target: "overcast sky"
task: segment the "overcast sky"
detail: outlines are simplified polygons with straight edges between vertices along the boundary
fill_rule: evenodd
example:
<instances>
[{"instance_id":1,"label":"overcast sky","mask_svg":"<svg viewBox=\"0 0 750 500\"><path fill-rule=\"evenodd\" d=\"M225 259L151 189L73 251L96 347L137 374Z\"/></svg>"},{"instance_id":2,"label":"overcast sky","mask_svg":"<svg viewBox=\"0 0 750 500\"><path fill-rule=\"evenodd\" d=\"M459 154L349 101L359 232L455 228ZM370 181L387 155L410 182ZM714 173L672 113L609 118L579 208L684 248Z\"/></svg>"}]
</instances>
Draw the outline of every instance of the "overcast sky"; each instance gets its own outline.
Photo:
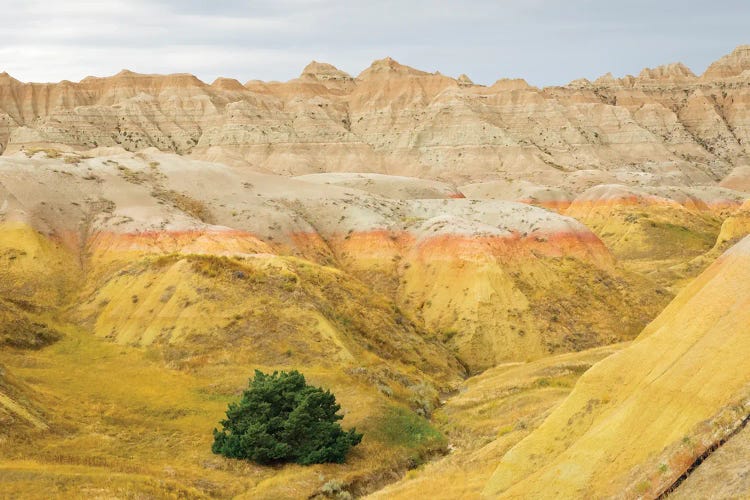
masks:
<instances>
[{"instance_id":1,"label":"overcast sky","mask_svg":"<svg viewBox=\"0 0 750 500\"><path fill-rule=\"evenodd\" d=\"M522 77L536 85L562 84L582 76L591 79L610 71L616 76L638 73L642 68L680 60L700 74L710 62L741 44L750 44L750 0L625 0L465 0L461 1L391 0L216 0L0 0L0 69L24 81L79 80L87 75L106 76L125 68L144 73L191 72L208 83L218 76L232 77L244 82L250 79L285 80L296 77L310 60L326 61L356 76L374 60L388 56L408 65L453 76L466 72L475 82L489 84L502 77Z\"/></svg>"}]
</instances>

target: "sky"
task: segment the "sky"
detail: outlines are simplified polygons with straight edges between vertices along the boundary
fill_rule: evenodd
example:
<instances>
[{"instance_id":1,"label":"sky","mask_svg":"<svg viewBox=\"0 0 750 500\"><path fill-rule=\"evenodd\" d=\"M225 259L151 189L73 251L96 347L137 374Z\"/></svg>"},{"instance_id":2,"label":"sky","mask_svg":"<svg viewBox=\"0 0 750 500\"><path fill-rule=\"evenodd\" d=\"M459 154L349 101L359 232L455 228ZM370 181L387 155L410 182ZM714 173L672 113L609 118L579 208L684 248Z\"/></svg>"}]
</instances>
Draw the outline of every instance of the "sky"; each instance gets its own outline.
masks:
<instances>
[{"instance_id":1,"label":"sky","mask_svg":"<svg viewBox=\"0 0 750 500\"><path fill-rule=\"evenodd\" d=\"M612 2L608 0L399 0L215 0L0 0L0 69L23 81L77 81L89 75L109 76L124 68L143 73L189 72L209 83L219 76L235 78L243 82L252 79L285 81L298 76L304 66L312 60L328 62L355 76L377 59L389 56L409 66L457 77L463 72L477 83L490 84L500 78L523 78L537 86L563 84L581 77L593 79L607 72L621 76L666 63L680 61L700 75L708 64L742 44L750 44L750 0L632 0Z\"/></svg>"}]
</instances>

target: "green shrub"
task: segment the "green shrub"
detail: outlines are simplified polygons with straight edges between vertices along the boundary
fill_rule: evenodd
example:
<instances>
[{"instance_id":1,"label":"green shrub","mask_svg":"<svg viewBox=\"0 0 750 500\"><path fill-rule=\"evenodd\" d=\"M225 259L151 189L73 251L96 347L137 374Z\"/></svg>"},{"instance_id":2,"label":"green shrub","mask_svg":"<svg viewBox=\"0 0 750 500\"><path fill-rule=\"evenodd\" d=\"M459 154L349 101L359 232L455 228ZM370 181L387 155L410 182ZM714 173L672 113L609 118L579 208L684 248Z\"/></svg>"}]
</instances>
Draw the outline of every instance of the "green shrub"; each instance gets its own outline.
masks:
<instances>
[{"instance_id":1,"label":"green shrub","mask_svg":"<svg viewBox=\"0 0 750 500\"><path fill-rule=\"evenodd\" d=\"M431 426L428 420L405 408L393 406L387 409L383 417L379 421L373 432L376 439L391 446L400 446L408 449L427 450L432 451L443 447L446 443L445 437L437 430Z\"/></svg>"},{"instance_id":2,"label":"green shrub","mask_svg":"<svg viewBox=\"0 0 750 500\"><path fill-rule=\"evenodd\" d=\"M338 412L340 408L331 392L307 384L303 375L297 371L266 374L256 370L254 378L238 403L230 403L226 414L228 419L221 421L222 431L214 429L213 452L227 457L251 460L261 464L285 462L294 462L304 465L329 462L343 463L350 448L360 443L362 436L353 429L345 432L337 422L343 418Z\"/></svg>"},{"instance_id":3,"label":"green shrub","mask_svg":"<svg viewBox=\"0 0 750 500\"><path fill-rule=\"evenodd\" d=\"M372 438L389 446L399 447L407 451L411 468L421 465L432 455L445 452L447 443L446 439L438 430L431 426L428 420L405 408L398 406L391 406L386 409L383 415L375 421L371 432Z\"/></svg>"}]
</instances>

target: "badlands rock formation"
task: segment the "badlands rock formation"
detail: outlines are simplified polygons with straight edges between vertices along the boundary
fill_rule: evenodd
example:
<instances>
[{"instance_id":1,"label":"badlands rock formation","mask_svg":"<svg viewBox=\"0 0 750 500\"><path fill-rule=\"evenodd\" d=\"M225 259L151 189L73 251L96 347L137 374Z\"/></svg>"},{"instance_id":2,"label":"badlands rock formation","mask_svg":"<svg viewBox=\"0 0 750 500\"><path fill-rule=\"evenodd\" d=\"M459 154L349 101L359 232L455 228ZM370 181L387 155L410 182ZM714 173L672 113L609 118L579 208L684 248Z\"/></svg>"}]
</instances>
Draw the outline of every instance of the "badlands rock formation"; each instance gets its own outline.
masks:
<instances>
[{"instance_id":1,"label":"badlands rock formation","mask_svg":"<svg viewBox=\"0 0 750 500\"><path fill-rule=\"evenodd\" d=\"M110 495L133 490L160 496L169 488L191 495L301 496L313 494L326 483L320 474L332 474L353 492L366 493L394 479L418 456L420 461L445 448L417 436L395 445L392 426L411 428L432 412L466 375L508 360L528 360L632 338L669 297L645 279L622 269L600 239L577 220L538 207L506 201L460 199L438 182L375 176L334 176L331 183L284 178L150 150L134 153L104 149L69 154L52 149L0 157L0 335L3 376L37 381L33 386L0 384L0 416L19 439L1 441L0 474L11 479L4 488L10 494L48 491L63 483L76 490L95 483ZM263 467L228 472L210 456L210 432L227 401L244 382L249 366L270 369L302 367L312 379L333 389L349 412L346 420L369 434L349 469L290 471L286 481ZM125 482L101 485L89 469L98 459ZM144 434L173 452L146 457L140 444ZM166 487L151 484L166 467L177 471ZM139 464L111 459L120 455L141 457ZM169 429L169 437L153 434L153 427ZM195 478L208 475L211 485L195 484ZM40 429L51 429L44 439L33 438ZM204 463L219 469L207 473Z\"/></svg>"},{"instance_id":2,"label":"badlands rock formation","mask_svg":"<svg viewBox=\"0 0 750 500\"><path fill-rule=\"evenodd\" d=\"M687 185L720 181L736 167L747 166L750 136L749 47L743 46L716 62L699 78L679 64L644 70L639 76L616 79L609 76L590 82L577 81L563 87L535 88L517 80L500 80L490 87L406 67L389 58L376 61L355 78L327 64L313 62L305 68L299 78L285 83L250 81L244 85L223 78L209 85L190 75L142 75L123 70L115 76L49 84L24 84L3 73L0 77L0 150L14 151L52 142L82 148L120 145L132 151L150 147L245 166L261 171L295 175L323 172L370 172L417 176L463 183L511 178L551 185L563 184L569 173L582 170L606 173L632 184Z\"/></svg>"},{"instance_id":3,"label":"badlands rock formation","mask_svg":"<svg viewBox=\"0 0 750 500\"><path fill-rule=\"evenodd\" d=\"M312 62L293 80L280 83L219 78L209 85L188 74L144 75L124 70L115 76L49 84L25 83L0 75L0 495L42 497L73 492L94 496L306 498L379 492L383 498L430 496L504 497L656 496L672 486L697 458L734 433L747 414L744 360L750 274L750 47L743 46L714 63L700 77L680 63L645 69L638 76L612 77L538 89L519 79L502 79L490 86L410 68L386 57L354 77L326 63ZM265 370L301 368L312 382L332 388L346 413L344 423L364 431L366 437L344 465L265 468L212 456L210 432L255 366ZM706 485L742 464L746 431L675 491L680 495L747 494L742 480L712 490ZM405 475L406 471L434 458L435 463Z\"/></svg>"},{"instance_id":4,"label":"badlands rock formation","mask_svg":"<svg viewBox=\"0 0 750 500\"><path fill-rule=\"evenodd\" d=\"M502 201L454 198L455 192L432 181L404 178L324 174L292 180L151 151L136 154L126 153L86 159L72 153L49 159L43 151L30 158L21 153L0 158L0 184L4 198L2 227L8 264L4 270L6 293L26 289L40 306L61 303L54 291L72 288L73 279L83 279L93 295L81 309L94 318L97 333L128 342L176 341L195 329L203 310L198 295L166 290L195 270L176 257L160 262L152 273L114 274L145 255L208 255L246 258L278 268L296 287L300 266L271 256L294 256L348 273L393 300L408 318L450 347L469 370L480 370L504 361L532 359L558 352L590 347L634 337L668 298L661 290L651 290L648 281L621 270L603 242L577 220L528 205ZM146 300L130 301L161 273L163 285L151 287ZM406 199L387 198L343 186L356 186ZM227 308L224 321L231 323L235 312ZM177 306L184 300L194 305L183 309ZM53 276L36 266L49 266ZM238 312L247 307L237 302Z\"/></svg>"}]
</instances>

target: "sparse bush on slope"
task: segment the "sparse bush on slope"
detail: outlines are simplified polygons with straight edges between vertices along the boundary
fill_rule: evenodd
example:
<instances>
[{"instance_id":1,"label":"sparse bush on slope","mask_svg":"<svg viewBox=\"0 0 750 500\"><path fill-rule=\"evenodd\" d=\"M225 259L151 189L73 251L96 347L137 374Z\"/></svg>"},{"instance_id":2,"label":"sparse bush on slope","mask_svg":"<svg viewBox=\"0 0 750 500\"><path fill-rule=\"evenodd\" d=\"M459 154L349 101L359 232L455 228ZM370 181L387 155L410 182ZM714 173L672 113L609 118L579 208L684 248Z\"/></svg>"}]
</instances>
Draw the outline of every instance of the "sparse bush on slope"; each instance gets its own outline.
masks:
<instances>
[{"instance_id":1,"label":"sparse bush on slope","mask_svg":"<svg viewBox=\"0 0 750 500\"><path fill-rule=\"evenodd\" d=\"M254 378L238 403L230 403L227 412L227 419L222 421L222 431L214 430L213 452L232 458L247 459L263 464L279 462L294 462L304 465L329 462L343 463L350 448L360 443L363 436L354 429L344 431L337 421L343 418L338 412L340 408L331 392L307 384L303 375L297 371L268 374L256 370Z\"/></svg>"},{"instance_id":2,"label":"sparse bush on slope","mask_svg":"<svg viewBox=\"0 0 750 500\"><path fill-rule=\"evenodd\" d=\"M7 346L23 349L38 349L59 340L62 336L60 333L52 329L45 324L34 320L27 314L14 305L0 299L0 347Z\"/></svg>"}]
</instances>

